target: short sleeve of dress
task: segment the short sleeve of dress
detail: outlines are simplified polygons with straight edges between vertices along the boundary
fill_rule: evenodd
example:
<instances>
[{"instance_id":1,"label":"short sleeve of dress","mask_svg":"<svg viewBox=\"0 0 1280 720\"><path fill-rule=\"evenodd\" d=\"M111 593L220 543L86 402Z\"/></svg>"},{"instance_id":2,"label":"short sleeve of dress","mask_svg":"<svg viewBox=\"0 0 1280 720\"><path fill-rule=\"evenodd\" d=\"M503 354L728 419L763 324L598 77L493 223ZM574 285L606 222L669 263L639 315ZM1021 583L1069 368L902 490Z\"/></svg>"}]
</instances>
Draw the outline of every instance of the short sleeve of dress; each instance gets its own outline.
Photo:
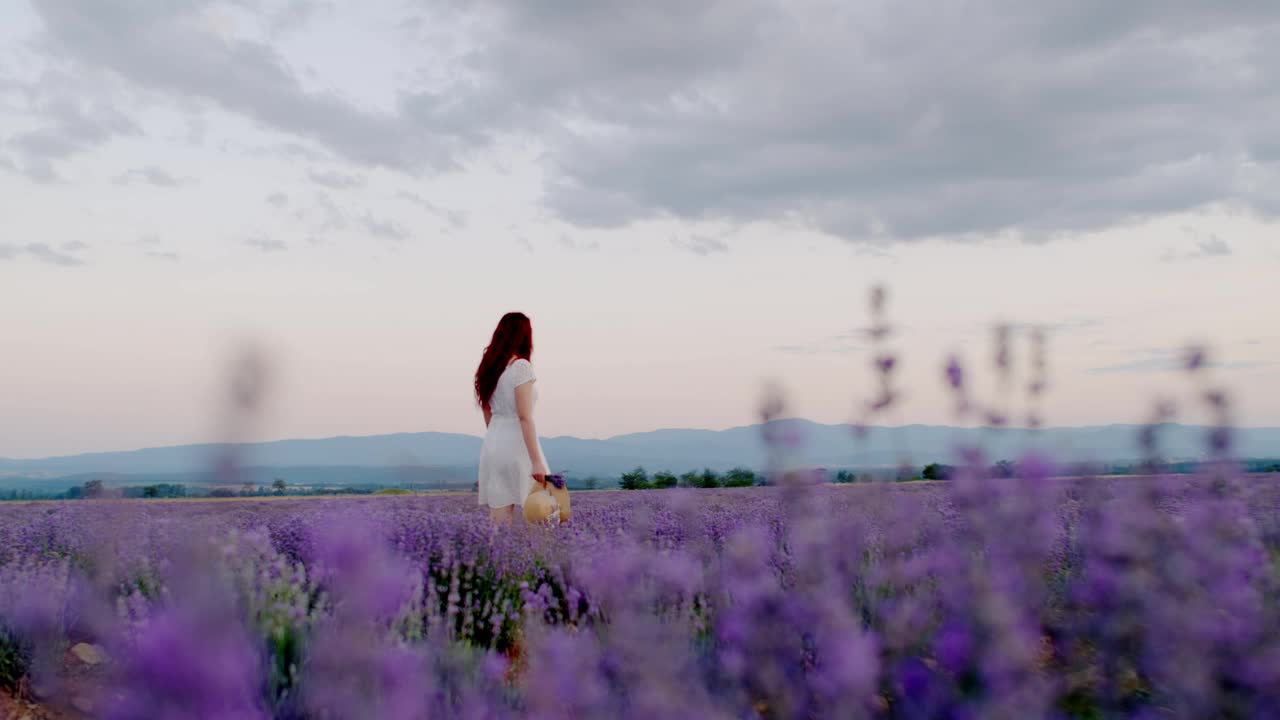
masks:
<instances>
[{"instance_id":1,"label":"short sleeve of dress","mask_svg":"<svg viewBox=\"0 0 1280 720\"><path fill-rule=\"evenodd\" d=\"M517 387L537 379L530 361L523 359L518 359L512 365L510 369L512 376L512 387Z\"/></svg>"}]
</instances>

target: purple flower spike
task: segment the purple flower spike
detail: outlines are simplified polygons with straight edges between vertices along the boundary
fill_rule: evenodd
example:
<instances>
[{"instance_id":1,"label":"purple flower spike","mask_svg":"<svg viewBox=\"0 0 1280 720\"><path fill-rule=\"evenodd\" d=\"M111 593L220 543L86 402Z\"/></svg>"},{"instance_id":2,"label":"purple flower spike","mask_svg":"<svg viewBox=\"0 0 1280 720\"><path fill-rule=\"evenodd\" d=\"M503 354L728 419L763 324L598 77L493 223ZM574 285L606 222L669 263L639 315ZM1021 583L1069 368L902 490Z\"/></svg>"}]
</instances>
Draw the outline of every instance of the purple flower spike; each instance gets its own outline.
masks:
<instances>
[{"instance_id":1,"label":"purple flower spike","mask_svg":"<svg viewBox=\"0 0 1280 720\"><path fill-rule=\"evenodd\" d=\"M1209 435L1209 444L1210 450L1216 454L1224 454L1228 452L1231 446L1232 433L1230 428L1225 426L1219 426L1210 430Z\"/></svg>"},{"instance_id":2,"label":"purple flower spike","mask_svg":"<svg viewBox=\"0 0 1280 720\"><path fill-rule=\"evenodd\" d=\"M869 407L872 412L880 412L886 409L894 403L896 399L896 395L891 391L883 391L876 400L872 401Z\"/></svg>"},{"instance_id":3,"label":"purple flower spike","mask_svg":"<svg viewBox=\"0 0 1280 720\"><path fill-rule=\"evenodd\" d=\"M887 296L887 290L882 286L876 286L872 288L871 299L871 307L872 313L878 316L883 312Z\"/></svg>"},{"instance_id":4,"label":"purple flower spike","mask_svg":"<svg viewBox=\"0 0 1280 720\"><path fill-rule=\"evenodd\" d=\"M1225 393L1220 390L1212 390L1205 393L1205 402L1218 411L1226 410L1228 404L1228 399Z\"/></svg>"},{"instance_id":5,"label":"purple flower spike","mask_svg":"<svg viewBox=\"0 0 1280 720\"><path fill-rule=\"evenodd\" d=\"M1011 351L1010 344L1010 340L1012 329L1009 325L1002 324L995 327L995 366L1003 373L1007 373L1010 368L1011 360L1010 355Z\"/></svg>"},{"instance_id":6,"label":"purple flower spike","mask_svg":"<svg viewBox=\"0 0 1280 720\"><path fill-rule=\"evenodd\" d=\"M1203 348L1193 347L1188 350L1184 360L1184 366L1187 371L1191 372L1195 372L1202 369L1205 365L1206 361L1206 354Z\"/></svg>"},{"instance_id":7,"label":"purple flower spike","mask_svg":"<svg viewBox=\"0 0 1280 720\"><path fill-rule=\"evenodd\" d=\"M1033 451L1023 456L1017 463L1018 475L1024 480L1042 482L1053 476L1054 468L1052 461L1044 453Z\"/></svg>"},{"instance_id":8,"label":"purple flower spike","mask_svg":"<svg viewBox=\"0 0 1280 720\"><path fill-rule=\"evenodd\" d=\"M963 370L957 357L951 356L948 361L945 370L947 381L951 388L958 390L963 387Z\"/></svg>"}]
</instances>

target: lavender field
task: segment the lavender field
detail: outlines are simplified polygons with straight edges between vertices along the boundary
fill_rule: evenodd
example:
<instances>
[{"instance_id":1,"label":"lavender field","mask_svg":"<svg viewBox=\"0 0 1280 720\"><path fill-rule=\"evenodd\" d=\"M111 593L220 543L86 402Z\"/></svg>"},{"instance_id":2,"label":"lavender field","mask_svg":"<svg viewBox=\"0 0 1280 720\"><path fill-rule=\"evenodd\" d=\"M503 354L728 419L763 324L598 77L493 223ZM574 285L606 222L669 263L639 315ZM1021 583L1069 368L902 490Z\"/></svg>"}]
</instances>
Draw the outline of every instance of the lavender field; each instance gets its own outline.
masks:
<instances>
[{"instance_id":1,"label":"lavender field","mask_svg":"<svg viewBox=\"0 0 1280 720\"><path fill-rule=\"evenodd\" d=\"M1030 457L1013 481L964 472L952 482L834 486L793 481L770 488L579 493L568 525L492 530L470 495L274 501L33 503L0 507L0 681L56 712L116 718L797 718L1276 717L1280 703L1280 491L1274 480L1217 469L1192 477L1059 480Z\"/></svg>"}]
</instances>

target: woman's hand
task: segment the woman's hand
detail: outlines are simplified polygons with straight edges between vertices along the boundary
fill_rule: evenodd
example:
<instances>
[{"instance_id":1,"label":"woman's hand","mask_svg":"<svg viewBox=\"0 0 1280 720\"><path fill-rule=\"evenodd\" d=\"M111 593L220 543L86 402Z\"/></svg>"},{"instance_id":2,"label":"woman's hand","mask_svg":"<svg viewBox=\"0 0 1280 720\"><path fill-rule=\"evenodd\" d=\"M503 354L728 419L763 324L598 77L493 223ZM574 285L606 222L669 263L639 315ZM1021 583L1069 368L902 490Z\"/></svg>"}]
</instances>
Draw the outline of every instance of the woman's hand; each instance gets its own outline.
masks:
<instances>
[{"instance_id":1,"label":"woman's hand","mask_svg":"<svg viewBox=\"0 0 1280 720\"><path fill-rule=\"evenodd\" d=\"M546 477L551 474L544 459L533 462L533 471L532 476L538 484L545 486L546 482Z\"/></svg>"}]
</instances>

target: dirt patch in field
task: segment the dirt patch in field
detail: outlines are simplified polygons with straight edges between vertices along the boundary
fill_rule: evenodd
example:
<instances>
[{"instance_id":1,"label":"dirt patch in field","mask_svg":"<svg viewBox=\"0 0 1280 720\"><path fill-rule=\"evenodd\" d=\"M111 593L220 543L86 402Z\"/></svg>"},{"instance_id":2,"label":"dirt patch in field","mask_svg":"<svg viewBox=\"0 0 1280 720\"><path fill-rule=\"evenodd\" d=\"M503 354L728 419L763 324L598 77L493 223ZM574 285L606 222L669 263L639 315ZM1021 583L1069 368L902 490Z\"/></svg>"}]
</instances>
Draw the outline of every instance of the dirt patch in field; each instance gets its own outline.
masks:
<instances>
[{"instance_id":1,"label":"dirt patch in field","mask_svg":"<svg viewBox=\"0 0 1280 720\"><path fill-rule=\"evenodd\" d=\"M97 716L101 710L96 701L100 694L109 660L99 647L80 643L65 653L54 686L44 696L38 697L25 682L17 695L0 691L0 720L82 720Z\"/></svg>"},{"instance_id":2,"label":"dirt patch in field","mask_svg":"<svg viewBox=\"0 0 1280 720\"><path fill-rule=\"evenodd\" d=\"M73 717L59 713L34 702L12 696L6 692L0 691L0 720L67 720Z\"/></svg>"}]
</instances>

